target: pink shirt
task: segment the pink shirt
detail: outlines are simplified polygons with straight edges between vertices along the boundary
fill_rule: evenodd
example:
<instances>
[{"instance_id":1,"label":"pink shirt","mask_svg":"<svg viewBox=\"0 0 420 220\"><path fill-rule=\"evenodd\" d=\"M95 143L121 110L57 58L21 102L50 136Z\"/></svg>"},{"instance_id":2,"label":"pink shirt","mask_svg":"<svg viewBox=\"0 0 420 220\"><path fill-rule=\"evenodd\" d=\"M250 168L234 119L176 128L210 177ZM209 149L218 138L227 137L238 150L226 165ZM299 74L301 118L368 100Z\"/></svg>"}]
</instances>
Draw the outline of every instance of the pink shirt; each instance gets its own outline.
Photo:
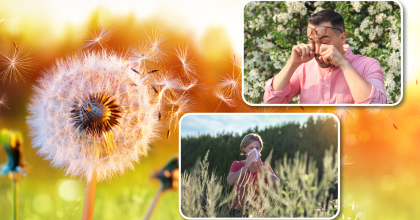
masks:
<instances>
[{"instance_id":1,"label":"pink shirt","mask_svg":"<svg viewBox=\"0 0 420 220\"><path fill-rule=\"evenodd\" d=\"M301 64L295 71L286 87L280 91L274 91L272 85L274 77L268 81L265 88L264 103L273 104L289 103L296 95L300 94L300 104L387 104L387 99L384 85L383 72L378 61L372 58L353 54L348 44L343 46L345 51L344 56L363 78L372 85L372 89L368 98L361 102L355 103L341 68L335 67L323 68L319 67L318 63L313 59L306 63Z\"/></svg>"},{"instance_id":2,"label":"pink shirt","mask_svg":"<svg viewBox=\"0 0 420 220\"><path fill-rule=\"evenodd\" d=\"M237 196L234 203L233 202L232 208L236 208L239 204L243 204L244 196L244 190L246 191L248 189L244 189L244 185L246 185L247 180L248 181L252 181L252 184L255 185L258 178L258 172L253 173L248 170L247 170L242 180L237 186L236 188L237 192ZM246 165L243 161L234 161L231 166L230 171L231 172L236 172L240 170L240 169ZM273 175L274 174L273 169L272 171L271 166L269 166L270 171ZM262 165L265 166L265 162L262 162Z\"/></svg>"}]
</instances>

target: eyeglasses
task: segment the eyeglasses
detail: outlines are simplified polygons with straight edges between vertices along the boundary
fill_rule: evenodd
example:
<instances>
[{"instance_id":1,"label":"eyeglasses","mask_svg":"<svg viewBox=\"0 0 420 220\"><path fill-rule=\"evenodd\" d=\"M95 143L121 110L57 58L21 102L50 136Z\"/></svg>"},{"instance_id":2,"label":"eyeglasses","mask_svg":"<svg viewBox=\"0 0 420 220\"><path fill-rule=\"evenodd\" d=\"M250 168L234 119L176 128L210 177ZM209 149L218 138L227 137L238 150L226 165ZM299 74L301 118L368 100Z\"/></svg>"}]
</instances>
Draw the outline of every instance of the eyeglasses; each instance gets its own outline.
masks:
<instances>
[{"instance_id":1,"label":"eyeglasses","mask_svg":"<svg viewBox=\"0 0 420 220\"><path fill-rule=\"evenodd\" d=\"M326 29L329 28L338 30L342 33L344 32L341 29L332 27L323 26L319 26L315 28L307 27L302 28L302 34L307 36L308 38L311 34L312 36L312 31L314 31L316 35L320 37L325 35L326 33ZM307 34L310 33L309 35Z\"/></svg>"}]
</instances>

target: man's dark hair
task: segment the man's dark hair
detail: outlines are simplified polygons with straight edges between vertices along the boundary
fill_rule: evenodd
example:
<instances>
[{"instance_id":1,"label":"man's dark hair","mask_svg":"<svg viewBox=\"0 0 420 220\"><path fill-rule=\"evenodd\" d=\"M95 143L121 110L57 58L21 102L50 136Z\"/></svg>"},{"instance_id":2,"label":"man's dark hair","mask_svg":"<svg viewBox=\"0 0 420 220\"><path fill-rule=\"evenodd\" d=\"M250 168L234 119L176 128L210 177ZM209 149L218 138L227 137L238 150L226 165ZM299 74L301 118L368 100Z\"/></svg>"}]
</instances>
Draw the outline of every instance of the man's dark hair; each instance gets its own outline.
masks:
<instances>
[{"instance_id":1,"label":"man's dark hair","mask_svg":"<svg viewBox=\"0 0 420 220\"><path fill-rule=\"evenodd\" d=\"M315 25L318 25L324 22L330 22L332 26L332 27L341 29L344 33L345 32L345 28L344 21L343 17L338 13L331 9L326 9L321 11L320 11L312 15L308 18L308 23Z\"/></svg>"}]
</instances>

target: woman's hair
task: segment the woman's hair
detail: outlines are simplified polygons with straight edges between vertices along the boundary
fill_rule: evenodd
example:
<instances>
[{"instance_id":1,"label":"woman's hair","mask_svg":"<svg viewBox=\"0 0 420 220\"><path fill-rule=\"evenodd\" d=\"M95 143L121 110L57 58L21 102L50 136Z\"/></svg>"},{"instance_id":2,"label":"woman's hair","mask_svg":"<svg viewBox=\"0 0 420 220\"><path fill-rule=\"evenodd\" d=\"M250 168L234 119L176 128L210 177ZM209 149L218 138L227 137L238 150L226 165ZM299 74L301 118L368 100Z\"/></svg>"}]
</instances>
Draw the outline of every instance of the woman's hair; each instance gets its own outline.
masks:
<instances>
[{"instance_id":1,"label":"woman's hair","mask_svg":"<svg viewBox=\"0 0 420 220\"><path fill-rule=\"evenodd\" d=\"M246 155L246 154L242 149L243 146L244 148L251 144L254 141L259 141L261 146L261 151L263 147L263 142L261 138L258 134L252 133L248 134L242 139L240 146L241 152L240 156L241 155Z\"/></svg>"}]
</instances>

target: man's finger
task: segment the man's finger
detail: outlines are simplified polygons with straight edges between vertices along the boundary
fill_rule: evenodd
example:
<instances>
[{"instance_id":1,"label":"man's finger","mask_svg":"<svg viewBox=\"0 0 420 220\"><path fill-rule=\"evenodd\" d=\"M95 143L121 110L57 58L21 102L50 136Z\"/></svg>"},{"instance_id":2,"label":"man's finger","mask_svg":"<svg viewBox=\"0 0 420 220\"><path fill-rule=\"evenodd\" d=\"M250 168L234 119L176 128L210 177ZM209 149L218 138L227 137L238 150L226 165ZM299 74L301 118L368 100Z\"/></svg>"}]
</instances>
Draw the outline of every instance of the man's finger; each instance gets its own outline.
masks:
<instances>
[{"instance_id":1,"label":"man's finger","mask_svg":"<svg viewBox=\"0 0 420 220\"><path fill-rule=\"evenodd\" d=\"M306 53L306 49L304 45L302 43L301 45L299 45L300 50L301 48L301 56L302 58L306 56L307 54Z\"/></svg>"},{"instance_id":2,"label":"man's finger","mask_svg":"<svg viewBox=\"0 0 420 220\"><path fill-rule=\"evenodd\" d=\"M294 46L294 51L296 51L301 57L302 53L302 52L299 46Z\"/></svg>"},{"instance_id":3,"label":"man's finger","mask_svg":"<svg viewBox=\"0 0 420 220\"><path fill-rule=\"evenodd\" d=\"M308 44L308 45L310 49L310 51L314 51L315 49L314 43L312 43Z\"/></svg>"},{"instance_id":4,"label":"man's finger","mask_svg":"<svg viewBox=\"0 0 420 220\"><path fill-rule=\"evenodd\" d=\"M310 56L312 60L315 56L315 52L314 51L310 51Z\"/></svg>"},{"instance_id":5,"label":"man's finger","mask_svg":"<svg viewBox=\"0 0 420 220\"><path fill-rule=\"evenodd\" d=\"M320 53L327 50L331 48L332 45L322 44L320 46Z\"/></svg>"}]
</instances>

